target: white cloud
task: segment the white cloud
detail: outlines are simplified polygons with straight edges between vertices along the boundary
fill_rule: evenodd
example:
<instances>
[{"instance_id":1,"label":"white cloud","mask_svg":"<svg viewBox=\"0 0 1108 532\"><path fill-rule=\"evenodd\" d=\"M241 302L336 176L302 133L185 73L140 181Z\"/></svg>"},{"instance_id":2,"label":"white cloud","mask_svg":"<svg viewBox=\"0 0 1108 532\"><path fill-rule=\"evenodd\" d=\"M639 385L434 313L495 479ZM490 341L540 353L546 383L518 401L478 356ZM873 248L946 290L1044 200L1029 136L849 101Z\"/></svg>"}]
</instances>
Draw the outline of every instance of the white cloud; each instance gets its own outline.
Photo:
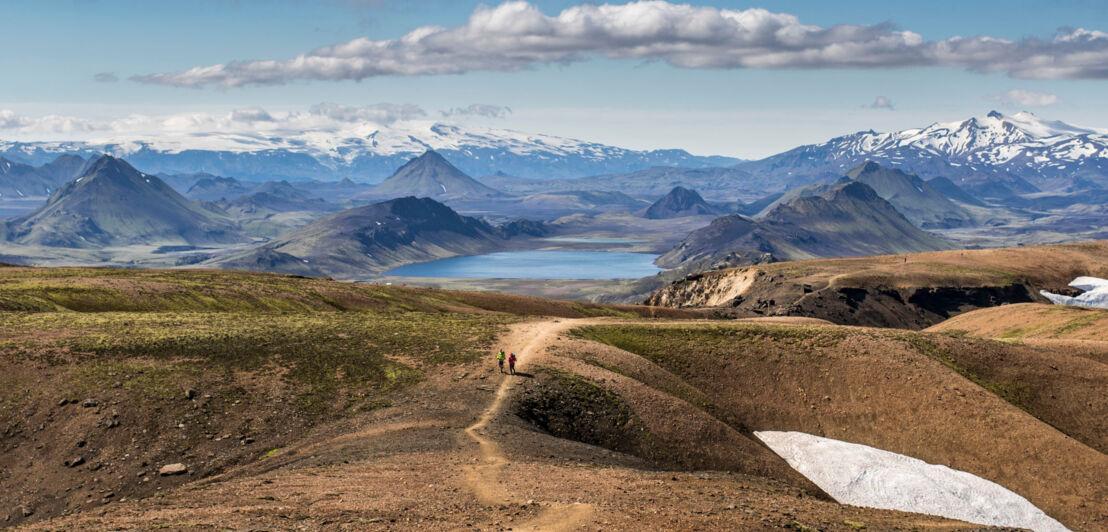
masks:
<instances>
[{"instance_id":1,"label":"white cloud","mask_svg":"<svg viewBox=\"0 0 1108 532\"><path fill-rule=\"evenodd\" d=\"M364 106L351 106L332 103L320 103L307 109L272 113L261 107L238 108L226 113L186 112L157 115L135 114L104 120L95 120L55 114L34 117L19 114L9 109L0 109L0 130L13 131L23 138L50 138L59 136L80 137L82 133L141 134L187 134L235 133L251 135L263 134L299 134L307 132L335 133L353 128L386 126L396 122L424 118L428 113L417 105L384 103Z\"/></svg>"},{"instance_id":2,"label":"white cloud","mask_svg":"<svg viewBox=\"0 0 1108 532\"><path fill-rule=\"evenodd\" d=\"M442 116L447 118L454 117L475 116L480 117L501 119L509 117L512 113L512 109L510 107L485 104L472 104L466 107L458 107L439 112Z\"/></svg>"},{"instance_id":3,"label":"white cloud","mask_svg":"<svg viewBox=\"0 0 1108 532\"><path fill-rule=\"evenodd\" d=\"M401 120L410 120L425 117L427 112L418 106L411 104L393 104L385 103L362 107L356 107L324 102L311 107L309 111L312 114L326 117L341 122L351 123L356 122L370 122L387 124Z\"/></svg>"},{"instance_id":4,"label":"white cloud","mask_svg":"<svg viewBox=\"0 0 1108 532\"><path fill-rule=\"evenodd\" d=\"M1061 99L1056 95L1052 93L1027 90L1018 88L1009 90L1003 93L990 95L986 97L986 99L1003 103L1007 105L1029 107L1036 107L1053 105L1061 102Z\"/></svg>"},{"instance_id":5,"label":"white cloud","mask_svg":"<svg viewBox=\"0 0 1108 532\"><path fill-rule=\"evenodd\" d=\"M30 118L17 114L13 111L6 109L0 109L0 129L16 129L26 127L32 122Z\"/></svg>"},{"instance_id":6,"label":"white cloud","mask_svg":"<svg viewBox=\"0 0 1108 532\"><path fill-rule=\"evenodd\" d=\"M114 83L119 81L118 77L115 73L109 72L102 72L96 73L93 77L94 81L102 83Z\"/></svg>"},{"instance_id":7,"label":"white cloud","mask_svg":"<svg viewBox=\"0 0 1108 532\"><path fill-rule=\"evenodd\" d=\"M877 96L874 101L870 106L871 108L875 109L879 109L894 110L893 104L891 100L884 96Z\"/></svg>"},{"instance_id":8,"label":"white cloud","mask_svg":"<svg viewBox=\"0 0 1108 532\"><path fill-rule=\"evenodd\" d=\"M359 80L380 76L459 74L472 71L517 71L544 64L578 62L597 56L620 59L661 60L677 67L702 69L725 68L803 69L832 68L891 68L915 66L957 66L980 72L1003 71L1016 78L1108 79L1108 33L1083 29L1064 29L1051 40L1029 39L1014 41L984 36L927 41L918 34L895 29L890 24L821 26L802 24L796 16L762 9L732 10L648 0L619 5L578 5L550 17L526 1L509 1L494 7L478 6L465 24L453 27L423 26L395 40L374 40L364 37L306 52L292 59L239 61L197 67L181 72L158 73L131 78L141 82L185 87L263 85L281 84L296 80Z\"/></svg>"},{"instance_id":9,"label":"white cloud","mask_svg":"<svg viewBox=\"0 0 1108 532\"><path fill-rule=\"evenodd\" d=\"M18 114L8 109L0 109L0 129L16 130L25 133L60 134L68 134L83 133L108 129L106 125L85 119L76 117L52 114L39 117L30 117Z\"/></svg>"},{"instance_id":10,"label":"white cloud","mask_svg":"<svg viewBox=\"0 0 1108 532\"><path fill-rule=\"evenodd\" d=\"M273 117L265 110L260 107L252 107L248 108L244 108L236 109L231 112L231 120L238 122L245 122L249 123L254 122L270 122L274 121Z\"/></svg>"}]
</instances>

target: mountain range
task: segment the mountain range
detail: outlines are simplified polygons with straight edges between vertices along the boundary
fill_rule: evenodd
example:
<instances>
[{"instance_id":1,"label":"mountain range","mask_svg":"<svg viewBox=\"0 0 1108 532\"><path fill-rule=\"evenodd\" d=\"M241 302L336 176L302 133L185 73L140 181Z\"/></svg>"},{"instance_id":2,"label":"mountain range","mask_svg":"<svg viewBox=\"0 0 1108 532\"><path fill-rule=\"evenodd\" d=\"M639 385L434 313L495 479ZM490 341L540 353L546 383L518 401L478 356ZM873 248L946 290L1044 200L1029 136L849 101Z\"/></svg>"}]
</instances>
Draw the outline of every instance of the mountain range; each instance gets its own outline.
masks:
<instances>
[{"instance_id":1,"label":"mountain range","mask_svg":"<svg viewBox=\"0 0 1108 532\"><path fill-rule=\"evenodd\" d=\"M257 181L280 179L297 180L337 180L347 177L359 182L378 183L410 159L430 150L436 150L469 175L488 175L499 171L525 178L571 177L634 171L655 166L692 167L729 166L742 161L736 158L716 156L694 156L683 150L671 149L641 151L548 135L532 134L517 131L459 126L429 121L409 121L385 126L369 123L360 126L355 136L320 135L316 131L284 136L220 133L199 135L144 137L121 137L82 142L0 142L0 156L25 164L41 165L64 153L91 157L105 153L126 159L149 173L183 174L202 172Z\"/></svg>"},{"instance_id":2,"label":"mountain range","mask_svg":"<svg viewBox=\"0 0 1108 532\"><path fill-rule=\"evenodd\" d=\"M656 199L677 185L696 189L711 201L749 200L804 185L832 181L867 160L930 180L943 177L979 198L1001 200L1035 192L1070 193L1108 187L1108 130L1077 126L1021 112L1010 116L993 111L984 116L887 133L864 131L838 137L823 143L802 146L759 160L747 161L726 157L699 157L680 150L639 151L558 137L430 122L407 122L386 126L366 124L359 136L338 138L326 135L293 134L283 137L230 134L120 138L83 142L0 142L0 188L0 194L41 195L61 184L56 179L26 178L19 192L9 187L14 176L27 175L25 165L43 165L63 154L91 158L103 153L126 157L129 162L151 174L186 174L202 172L252 181L297 180L380 182L412 158L433 149L467 175L480 176L481 183L506 193L520 195L575 190L620 191L636 197Z\"/></svg>"},{"instance_id":3,"label":"mountain range","mask_svg":"<svg viewBox=\"0 0 1108 532\"><path fill-rule=\"evenodd\" d=\"M683 267L691 271L710 269L722 265L750 264L786 260L800 260L823 257L839 257L916 252L949 249L951 244L916 227L864 182L846 180L835 185L821 194L797 196L777 205L764 215L756 219L738 214L732 214L715 219L710 225L692 232L678 245L658 258L657 264L666 268Z\"/></svg>"},{"instance_id":4,"label":"mountain range","mask_svg":"<svg viewBox=\"0 0 1108 532\"><path fill-rule=\"evenodd\" d=\"M1014 194L1108 186L1108 130L1087 128L1039 118L1027 111L1008 116L993 110L984 117L946 123L935 123L923 128L887 133L865 131L834 138L824 143L802 146L764 159L738 164L737 168L758 176L760 182L785 188L835 179L849 169L868 160L927 178L946 177L959 186L980 196L1002 197Z\"/></svg>"},{"instance_id":5,"label":"mountain range","mask_svg":"<svg viewBox=\"0 0 1108 532\"><path fill-rule=\"evenodd\" d=\"M948 185L940 184L944 187L945 193L938 191L929 183L912 174L907 174L895 168L886 168L872 161L866 162L850 170L836 182L807 185L791 189L775 201L764 207L760 214L765 215L779 205L801 196L815 196L825 193L841 183L853 181L864 183L873 189L877 195L891 203L901 214L915 225L927 229L961 227L974 223L973 215L965 208L952 201L948 194L964 200L973 196L947 180Z\"/></svg>"}]
</instances>

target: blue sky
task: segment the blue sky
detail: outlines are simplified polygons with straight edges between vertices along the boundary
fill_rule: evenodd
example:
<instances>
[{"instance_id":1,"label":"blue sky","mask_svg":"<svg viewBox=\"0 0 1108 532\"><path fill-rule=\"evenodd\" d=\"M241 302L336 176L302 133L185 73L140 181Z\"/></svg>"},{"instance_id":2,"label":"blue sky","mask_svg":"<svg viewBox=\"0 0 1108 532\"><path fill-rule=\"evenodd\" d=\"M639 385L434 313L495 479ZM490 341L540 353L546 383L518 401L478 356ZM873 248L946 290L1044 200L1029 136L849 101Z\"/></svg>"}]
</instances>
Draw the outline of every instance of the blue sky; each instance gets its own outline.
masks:
<instances>
[{"instance_id":1,"label":"blue sky","mask_svg":"<svg viewBox=\"0 0 1108 532\"><path fill-rule=\"evenodd\" d=\"M861 129L892 130L984 114L992 108L1011 113L1025 108L1041 116L1108 128L1108 80L1092 75L1093 79L1014 79L1005 71L977 73L960 66L883 66L876 68L680 68L659 57L615 59L588 52L580 62L547 64L541 61L508 71L470 69L461 74L379 75L357 81L290 78L279 84L183 87L132 81L131 76L183 73L194 67L254 60L285 60L313 50L363 37L376 41L395 40L424 25L463 26L480 2L433 0L266 0L200 0L189 2L101 0L46 0L0 3L0 73L0 110L31 118L54 114L106 121L133 114L224 113L237 108L260 106L271 112L301 110L324 101L359 107L381 103L415 104L436 118L439 111L478 103L512 108L498 117L456 116L451 119L481 125L581 138L633 148L684 148L694 153L757 157ZM691 4L737 10L761 7L774 13L795 15L802 24L828 27L840 24L867 26L888 23L934 42L957 36L1050 40L1061 27L1108 31L1108 3L1100 1L983 1L871 2L788 0L763 2L703 1ZM544 15L554 16L580 2L531 0ZM0 138L66 135L0 128ZM893 109L872 107L878 96L888 99ZM119 81L95 81L96 74Z\"/></svg>"}]
</instances>

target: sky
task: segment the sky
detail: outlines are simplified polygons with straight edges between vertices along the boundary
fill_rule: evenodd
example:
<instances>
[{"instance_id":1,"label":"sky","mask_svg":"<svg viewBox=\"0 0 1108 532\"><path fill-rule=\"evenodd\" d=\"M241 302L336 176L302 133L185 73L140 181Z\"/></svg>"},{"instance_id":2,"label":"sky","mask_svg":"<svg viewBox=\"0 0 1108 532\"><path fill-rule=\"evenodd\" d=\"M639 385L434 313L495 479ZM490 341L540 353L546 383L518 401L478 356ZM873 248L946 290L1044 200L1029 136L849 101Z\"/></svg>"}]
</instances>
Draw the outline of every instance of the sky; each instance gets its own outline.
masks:
<instances>
[{"instance_id":1,"label":"sky","mask_svg":"<svg viewBox=\"0 0 1108 532\"><path fill-rule=\"evenodd\" d=\"M0 140L82 139L127 134L156 135L168 130L200 132L286 121L289 127L325 127L338 121L371 120L383 124L412 119L433 120L570 137L636 149L681 148L695 154L756 158L860 130L890 131L979 116L995 109L1007 114L1026 109L1042 117L1108 128L1108 1L1099 0L841 1L812 0L582 3L573 1L359 0L41 0L0 4Z\"/></svg>"}]
</instances>

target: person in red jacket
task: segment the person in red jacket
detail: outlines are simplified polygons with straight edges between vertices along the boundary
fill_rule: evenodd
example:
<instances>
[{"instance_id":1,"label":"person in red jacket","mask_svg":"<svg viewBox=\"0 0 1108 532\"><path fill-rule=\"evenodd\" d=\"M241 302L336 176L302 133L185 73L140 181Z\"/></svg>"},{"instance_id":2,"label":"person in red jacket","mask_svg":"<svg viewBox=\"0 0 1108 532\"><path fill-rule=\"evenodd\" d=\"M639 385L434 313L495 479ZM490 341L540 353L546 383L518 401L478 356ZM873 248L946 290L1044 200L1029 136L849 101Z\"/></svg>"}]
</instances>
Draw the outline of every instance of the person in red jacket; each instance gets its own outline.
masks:
<instances>
[{"instance_id":1,"label":"person in red jacket","mask_svg":"<svg viewBox=\"0 0 1108 532\"><path fill-rule=\"evenodd\" d=\"M515 375L515 367L517 360L515 353L511 353L508 358L509 366L509 372L511 375Z\"/></svg>"}]
</instances>

